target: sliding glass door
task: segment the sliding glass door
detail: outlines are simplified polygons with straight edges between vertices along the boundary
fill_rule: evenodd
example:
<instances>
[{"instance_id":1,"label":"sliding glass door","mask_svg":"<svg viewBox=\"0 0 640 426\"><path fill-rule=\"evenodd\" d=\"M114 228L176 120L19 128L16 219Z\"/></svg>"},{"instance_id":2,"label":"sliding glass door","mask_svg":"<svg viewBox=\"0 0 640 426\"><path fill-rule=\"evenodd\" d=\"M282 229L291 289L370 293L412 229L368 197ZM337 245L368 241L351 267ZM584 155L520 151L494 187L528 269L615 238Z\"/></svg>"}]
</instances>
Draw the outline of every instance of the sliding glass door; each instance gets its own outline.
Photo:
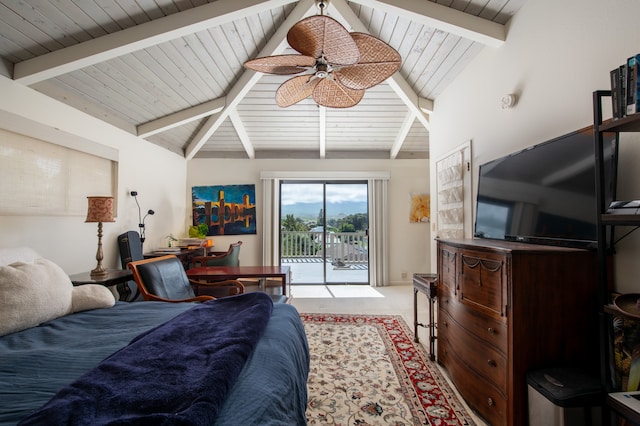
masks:
<instances>
[{"instance_id":1,"label":"sliding glass door","mask_svg":"<svg viewBox=\"0 0 640 426\"><path fill-rule=\"evenodd\" d=\"M295 284L369 284L368 219L368 191L367 182L293 181L282 181L280 189L280 264L291 266Z\"/></svg>"}]
</instances>

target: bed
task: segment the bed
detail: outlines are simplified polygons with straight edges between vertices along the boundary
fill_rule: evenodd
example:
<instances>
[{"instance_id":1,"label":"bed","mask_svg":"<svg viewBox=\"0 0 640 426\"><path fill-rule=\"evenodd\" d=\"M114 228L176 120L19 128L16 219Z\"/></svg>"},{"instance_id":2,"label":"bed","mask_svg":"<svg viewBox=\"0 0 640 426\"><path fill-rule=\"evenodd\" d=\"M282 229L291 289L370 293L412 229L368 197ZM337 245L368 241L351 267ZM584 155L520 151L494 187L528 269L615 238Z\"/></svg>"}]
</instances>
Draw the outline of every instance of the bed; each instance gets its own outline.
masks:
<instances>
[{"instance_id":1,"label":"bed","mask_svg":"<svg viewBox=\"0 0 640 426\"><path fill-rule=\"evenodd\" d=\"M73 298L80 287L72 287L72 303L66 313L20 330L7 333L1 329L7 322L6 309L0 313L0 379L0 425L43 424L123 424L304 425L307 400L306 382L309 369L309 352L303 325L295 308L287 304L273 303L265 293L249 293L199 304L154 302L119 302L109 300L104 291L89 287L80 291L84 297L78 305ZM7 268L35 268L29 262L0 267L0 305L12 297L2 289L7 286ZM86 297L90 290L98 292L105 300L96 303L97 297ZM45 271L51 272L52 264L47 261ZM49 294L44 303L54 305ZM109 307L95 307L106 303Z\"/></svg>"}]
</instances>

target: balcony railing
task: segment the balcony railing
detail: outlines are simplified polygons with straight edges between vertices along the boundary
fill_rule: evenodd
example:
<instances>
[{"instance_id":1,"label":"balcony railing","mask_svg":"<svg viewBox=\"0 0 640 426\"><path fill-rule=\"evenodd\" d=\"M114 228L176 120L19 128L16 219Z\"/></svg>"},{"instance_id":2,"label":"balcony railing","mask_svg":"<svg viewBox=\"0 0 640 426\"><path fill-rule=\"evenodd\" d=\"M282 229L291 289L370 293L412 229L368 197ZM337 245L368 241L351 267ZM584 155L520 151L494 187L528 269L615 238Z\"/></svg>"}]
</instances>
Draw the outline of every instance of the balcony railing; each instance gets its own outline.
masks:
<instances>
[{"instance_id":1,"label":"balcony railing","mask_svg":"<svg viewBox=\"0 0 640 426\"><path fill-rule=\"evenodd\" d=\"M364 263L368 263L368 236L364 231L350 232L327 232L326 234L322 232L304 231L281 231L281 256L283 260L290 259L305 258L321 260L325 258L325 247L326 249L326 260L332 262L344 262L345 264Z\"/></svg>"}]
</instances>

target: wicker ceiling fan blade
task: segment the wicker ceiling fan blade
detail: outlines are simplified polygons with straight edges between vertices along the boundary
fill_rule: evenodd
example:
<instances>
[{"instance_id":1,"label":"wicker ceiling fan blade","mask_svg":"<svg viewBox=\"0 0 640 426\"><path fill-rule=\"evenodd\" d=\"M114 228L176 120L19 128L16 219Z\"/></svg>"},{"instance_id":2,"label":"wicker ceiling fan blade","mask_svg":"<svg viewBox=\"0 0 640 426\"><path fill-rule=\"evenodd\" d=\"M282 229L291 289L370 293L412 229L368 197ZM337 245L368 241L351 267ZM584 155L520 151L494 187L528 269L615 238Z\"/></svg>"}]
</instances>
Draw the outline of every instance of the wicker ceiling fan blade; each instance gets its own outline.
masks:
<instances>
[{"instance_id":1,"label":"wicker ceiling fan blade","mask_svg":"<svg viewBox=\"0 0 640 426\"><path fill-rule=\"evenodd\" d=\"M349 32L336 20L327 16L321 15L316 15L304 19L295 24L289 31L287 35L287 40L291 47L304 55L311 56L315 58L319 58L324 55L325 59L330 63L336 65L351 65L357 63L360 55L357 45Z\"/></svg>"},{"instance_id":2,"label":"wicker ceiling fan blade","mask_svg":"<svg viewBox=\"0 0 640 426\"><path fill-rule=\"evenodd\" d=\"M302 55L276 55L274 56L262 57L249 60L244 63L244 67L248 69L264 73L281 75L296 74L306 71L315 65L315 58L313 57Z\"/></svg>"},{"instance_id":3,"label":"wicker ceiling fan blade","mask_svg":"<svg viewBox=\"0 0 640 426\"><path fill-rule=\"evenodd\" d=\"M310 96L313 94L315 88L320 80L312 77L311 75L303 75L294 77L286 81L280 85L276 92L276 102L279 107L287 107L293 105Z\"/></svg>"},{"instance_id":4,"label":"wicker ceiling fan blade","mask_svg":"<svg viewBox=\"0 0 640 426\"><path fill-rule=\"evenodd\" d=\"M401 57L399 53L386 43L370 35L362 33L352 33L352 36L360 51L360 58L357 64L345 67L335 71L334 76L340 83L349 88L359 90L363 90L374 86L384 81L400 68L401 62Z\"/></svg>"},{"instance_id":5,"label":"wicker ceiling fan blade","mask_svg":"<svg viewBox=\"0 0 640 426\"><path fill-rule=\"evenodd\" d=\"M360 102L364 95L365 91L363 90L354 90L340 84L333 80L327 79L321 79L313 91L313 97L317 104L327 107L336 108L348 108L354 106Z\"/></svg>"}]
</instances>

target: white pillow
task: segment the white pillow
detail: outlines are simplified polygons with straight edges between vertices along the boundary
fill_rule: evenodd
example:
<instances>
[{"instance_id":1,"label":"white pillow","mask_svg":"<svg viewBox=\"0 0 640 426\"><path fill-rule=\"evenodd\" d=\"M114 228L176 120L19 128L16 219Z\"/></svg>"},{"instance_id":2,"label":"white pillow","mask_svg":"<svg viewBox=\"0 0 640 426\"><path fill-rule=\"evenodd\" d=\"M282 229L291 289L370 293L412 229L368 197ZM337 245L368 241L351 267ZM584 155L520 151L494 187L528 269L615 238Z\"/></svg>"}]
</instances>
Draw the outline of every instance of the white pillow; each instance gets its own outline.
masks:
<instances>
[{"instance_id":1,"label":"white pillow","mask_svg":"<svg viewBox=\"0 0 640 426\"><path fill-rule=\"evenodd\" d=\"M37 259L32 262L17 262L7 266L0 266L0 336L19 331L68 314L72 312L72 291L73 287L69 277L57 264L45 259Z\"/></svg>"},{"instance_id":2,"label":"white pillow","mask_svg":"<svg viewBox=\"0 0 640 426\"><path fill-rule=\"evenodd\" d=\"M101 308L108 308L114 306L115 302L114 296L108 288L104 286L96 284L87 284L73 287L72 294L72 312L77 312Z\"/></svg>"}]
</instances>

